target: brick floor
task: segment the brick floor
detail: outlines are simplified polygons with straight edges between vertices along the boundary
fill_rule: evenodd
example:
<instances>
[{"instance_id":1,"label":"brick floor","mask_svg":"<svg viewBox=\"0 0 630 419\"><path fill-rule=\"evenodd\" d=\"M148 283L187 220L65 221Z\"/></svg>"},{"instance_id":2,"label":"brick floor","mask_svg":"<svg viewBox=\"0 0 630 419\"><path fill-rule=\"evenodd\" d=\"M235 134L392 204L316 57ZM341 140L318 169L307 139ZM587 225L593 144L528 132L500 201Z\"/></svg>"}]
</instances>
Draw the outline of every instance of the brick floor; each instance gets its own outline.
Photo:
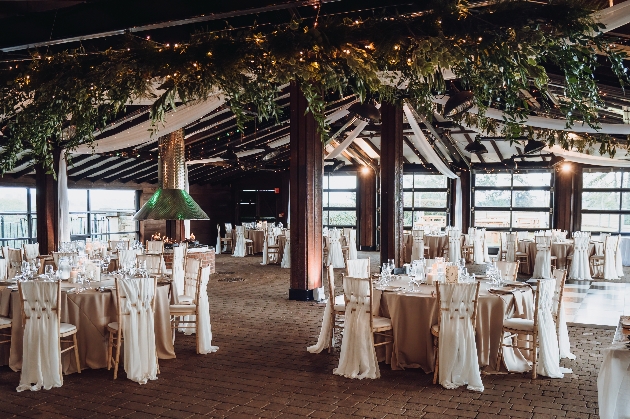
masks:
<instances>
[{"instance_id":1,"label":"brick floor","mask_svg":"<svg viewBox=\"0 0 630 419\"><path fill-rule=\"evenodd\" d=\"M209 287L214 343L221 347L218 353L197 356L194 349L194 338L178 334L176 345L177 359L161 361L159 379L142 386L127 380L123 371L115 382L108 370L85 370L80 374L65 375L63 388L46 391L16 393L19 375L5 367L0 368L0 418L20 417L37 418L96 418L117 417L140 418L256 417L275 418L311 417L318 418L392 418L409 417L438 418L509 418L596 418L598 413L596 380L601 358L600 349L612 340L613 329L570 327L573 352L578 356L576 361L562 361L563 366L572 368L574 373L562 379L530 379L528 375L501 375L483 376L485 391L479 394L464 389L448 390L431 384L432 377L419 370L393 371L381 363L381 378L377 380L352 380L332 375L339 353L308 354L305 347L316 341L324 308L322 304L288 301L288 270L273 266L259 266L260 257L234 258L219 254L216 261L217 274L213 276ZM218 281L224 277L240 277L243 281Z\"/></svg>"}]
</instances>

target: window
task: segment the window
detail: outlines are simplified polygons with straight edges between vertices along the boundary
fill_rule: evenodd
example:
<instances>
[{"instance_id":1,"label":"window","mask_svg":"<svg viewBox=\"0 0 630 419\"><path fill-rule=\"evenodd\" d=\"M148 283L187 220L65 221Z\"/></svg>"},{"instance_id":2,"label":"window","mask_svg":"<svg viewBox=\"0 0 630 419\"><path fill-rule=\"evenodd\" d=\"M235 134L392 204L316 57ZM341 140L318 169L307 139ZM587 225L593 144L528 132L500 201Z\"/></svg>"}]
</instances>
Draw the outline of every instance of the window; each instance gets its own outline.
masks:
<instances>
[{"instance_id":1,"label":"window","mask_svg":"<svg viewBox=\"0 0 630 419\"><path fill-rule=\"evenodd\" d=\"M133 240L137 239L137 222L133 218L138 209L136 191L132 190L68 189L70 220L71 240L83 239L87 237L97 238L103 240L113 240L125 238Z\"/></svg>"},{"instance_id":2,"label":"window","mask_svg":"<svg viewBox=\"0 0 630 419\"><path fill-rule=\"evenodd\" d=\"M473 225L477 227L484 227L491 230L536 230L550 228L552 214L550 210L552 203L551 185L553 180L551 171L533 171L522 173L475 173L473 183Z\"/></svg>"},{"instance_id":3,"label":"window","mask_svg":"<svg viewBox=\"0 0 630 419\"><path fill-rule=\"evenodd\" d=\"M425 226L431 226L445 227L448 222L449 206L447 178L442 175L423 173L409 173L403 175L403 205L404 209L403 218L403 224L405 229L416 229Z\"/></svg>"},{"instance_id":4,"label":"window","mask_svg":"<svg viewBox=\"0 0 630 419\"><path fill-rule=\"evenodd\" d=\"M37 241L36 208L35 199L36 193L34 188L12 187L0 187L0 195L2 198L0 201L0 245L15 248L19 248L25 243L34 243Z\"/></svg>"},{"instance_id":5,"label":"window","mask_svg":"<svg viewBox=\"0 0 630 419\"><path fill-rule=\"evenodd\" d=\"M266 190L243 190L240 192L239 205L239 216L240 222L254 222L258 220L276 222L277 202L280 196L274 189Z\"/></svg>"},{"instance_id":6,"label":"window","mask_svg":"<svg viewBox=\"0 0 630 419\"><path fill-rule=\"evenodd\" d=\"M596 232L630 233L630 172L614 171L599 172L595 171L583 172L583 190L582 197L581 230Z\"/></svg>"},{"instance_id":7,"label":"window","mask_svg":"<svg viewBox=\"0 0 630 419\"><path fill-rule=\"evenodd\" d=\"M323 192L322 196L323 206L323 227L356 227L357 223L357 213L356 209L357 195L357 176L353 174L341 173L325 173L323 179Z\"/></svg>"}]
</instances>

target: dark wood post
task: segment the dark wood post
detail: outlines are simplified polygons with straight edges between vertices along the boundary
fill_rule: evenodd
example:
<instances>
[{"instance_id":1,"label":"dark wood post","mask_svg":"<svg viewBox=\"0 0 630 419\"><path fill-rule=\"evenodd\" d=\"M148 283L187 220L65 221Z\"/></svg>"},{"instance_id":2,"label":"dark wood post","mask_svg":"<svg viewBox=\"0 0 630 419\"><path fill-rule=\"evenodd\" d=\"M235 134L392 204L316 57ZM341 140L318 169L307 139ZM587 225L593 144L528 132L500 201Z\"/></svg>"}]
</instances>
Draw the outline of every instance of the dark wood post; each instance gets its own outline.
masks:
<instances>
[{"instance_id":1,"label":"dark wood post","mask_svg":"<svg viewBox=\"0 0 630 419\"><path fill-rule=\"evenodd\" d=\"M471 227L471 208L472 177L471 171L463 170L460 175L460 179L462 192L462 233L465 234L468 232L468 228ZM453 189L453 196L455 193Z\"/></svg>"},{"instance_id":2,"label":"dark wood post","mask_svg":"<svg viewBox=\"0 0 630 419\"><path fill-rule=\"evenodd\" d=\"M290 169L290 198L291 270L289 299L306 301L313 299L313 290L322 286L322 194L323 168L323 147L316 123L311 113L306 114L307 102L297 82L292 82L290 89L290 148L291 152Z\"/></svg>"},{"instance_id":3,"label":"dark wood post","mask_svg":"<svg viewBox=\"0 0 630 419\"><path fill-rule=\"evenodd\" d=\"M381 195L381 202L380 249L381 263L389 259L394 259L396 266L402 266L403 261L402 252L403 228L403 203L402 188L403 166L403 112L401 106L383 103L381 109L382 129L381 144Z\"/></svg>"},{"instance_id":4,"label":"dark wood post","mask_svg":"<svg viewBox=\"0 0 630 419\"><path fill-rule=\"evenodd\" d=\"M553 192L553 223L552 228L566 230L571 232L573 227L573 210L573 199L574 179L573 166L567 163L565 171L565 166L561 166L560 170L557 170L554 177Z\"/></svg>"},{"instance_id":5,"label":"dark wood post","mask_svg":"<svg viewBox=\"0 0 630 419\"><path fill-rule=\"evenodd\" d=\"M573 178L573 193L572 202L573 200L572 209L572 226L571 232L579 231L581 230L582 214L581 215L582 208L583 174L584 165L571 162L571 174Z\"/></svg>"},{"instance_id":6,"label":"dark wood post","mask_svg":"<svg viewBox=\"0 0 630 419\"><path fill-rule=\"evenodd\" d=\"M44 255L49 254L57 249L59 239L58 232L58 215L59 211L58 192L58 185L57 178L51 173L47 173L47 170L40 164L36 164L36 203L37 225L37 238L40 254ZM53 161L54 169L58 172L61 150L55 150L53 153Z\"/></svg>"},{"instance_id":7,"label":"dark wood post","mask_svg":"<svg viewBox=\"0 0 630 419\"><path fill-rule=\"evenodd\" d=\"M376 173L371 169L366 167L358 172L358 216L359 226L358 230L359 248L366 251L376 251Z\"/></svg>"}]
</instances>

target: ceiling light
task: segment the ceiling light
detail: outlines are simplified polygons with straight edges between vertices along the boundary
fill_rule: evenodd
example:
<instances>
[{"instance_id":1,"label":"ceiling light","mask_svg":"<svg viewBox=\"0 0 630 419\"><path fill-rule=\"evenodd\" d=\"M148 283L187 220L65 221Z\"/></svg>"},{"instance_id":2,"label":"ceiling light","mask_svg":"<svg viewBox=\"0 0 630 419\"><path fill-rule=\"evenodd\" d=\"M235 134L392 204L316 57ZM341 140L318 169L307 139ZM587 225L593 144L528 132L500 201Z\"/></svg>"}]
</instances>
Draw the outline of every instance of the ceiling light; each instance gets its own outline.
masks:
<instances>
[{"instance_id":1,"label":"ceiling light","mask_svg":"<svg viewBox=\"0 0 630 419\"><path fill-rule=\"evenodd\" d=\"M524 153L527 154L532 154L537 153L541 151L546 147L546 143L543 142L538 140L530 139L529 139L524 149Z\"/></svg>"},{"instance_id":2,"label":"ceiling light","mask_svg":"<svg viewBox=\"0 0 630 419\"><path fill-rule=\"evenodd\" d=\"M369 167L365 166L363 166L361 170L361 172L365 175L369 174L371 170L370 169Z\"/></svg>"},{"instance_id":3,"label":"ceiling light","mask_svg":"<svg viewBox=\"0 0 630 419\"><path fill-rule=\"evenodd\" d=\"M566 160L565 159L564 157L553 154L551 154L550 166L553 167L555 167L561 163L562 163Z\"/></svg>"},{"instance_id":4,"label":"ceiling light","mask_svg":"<svg viewBox=\"0 0 630 419\"><path fill-rule=\"evenodd\" d=\"M477 139L475 139L475 141L471 143L470 143L465 147L465 151L476 154L484 154L488 153L488 151L486 147Z\"/></svg>"},{"instance_id":5,"label":"ceiling light","mask_svg":"<svg viewBox=\"0 0 630 419\"><path fill-rule=\"evenodd\" d=\"M474 103L474 94L470 91L459 91L451 81L450 90L450 96L444 107L444 117L449 118L454 118L459 116L473 107Z\"/></svg>"},{"instance_id":6,"label":"ceiling light","mask_svg":"<svg viewBox=\"0 0 630 419\"><path fill-rule=\"evenodd\" d=\"M563 172L567 173L572 171L572 165L570 163L566 162L562 164L561 169Z\"/></svg>"}]
</instances>

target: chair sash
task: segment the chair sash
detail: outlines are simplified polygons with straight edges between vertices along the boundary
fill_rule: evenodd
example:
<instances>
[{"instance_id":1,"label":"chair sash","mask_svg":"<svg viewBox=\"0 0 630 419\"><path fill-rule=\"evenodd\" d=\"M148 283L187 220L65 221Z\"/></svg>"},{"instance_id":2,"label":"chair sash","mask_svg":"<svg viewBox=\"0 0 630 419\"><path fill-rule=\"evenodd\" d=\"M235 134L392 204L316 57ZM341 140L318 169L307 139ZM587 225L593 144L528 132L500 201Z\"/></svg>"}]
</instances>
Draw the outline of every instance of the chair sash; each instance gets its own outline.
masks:
<instances>
[{"instance_id":1,"label":"chair sash","mask_svg":"<svg viewBox=\"0 0 630 419\"><path fill-rule=\"evenodd\" d=\"M356 259L347 261L348 265L347 267L348 271L348 276L355 278L370 278L370 268L369 264L370 260L368 259Z\"/></svg>"},{"instance_id":2,"label":"chair sash","mask_svg":"<svg viewBox=\"0 0 630 419\"><path fill-rule=\"evenodd\" d=\"M375 350L371 322L370 281L368 280L349 277L344 277L344 293L346 301L345 319L341 349L338 367L333 370L333 374L357 379L370 378L375 379L380 377L380 373Z\"/></svg>"},{"instance_id":3,"label":"chair sash","mask_svg":"<svg viewBox=\"0 0 630 419\"><path fill-rule=\"evenodd\" d=\"M197 304L199 316L196 324L198 332L198 353L205 354L216 352L219 348L218 346L212 346L212 336L210 315L209 302L207 288L210 276L210 266L207 266L201 269L201 275L199 287L199 292L197 296Z\"/></svg>"},{"instance_id":4,"label":"chair sash","mask_svg":"<svg viewBox=\"0 0 630 419\"><path fill-rule=\"evenodd\" d=\"M25 244L23 245L24 249L24 259L28 262L33 264L36 260L37 256L39 256L39 245L40 244L37 243L33 244Z\"/></svg>"},{"instance_id":5,"label":"chair sash","mask_svg":"<svg viewBox=\"0 0 630 419\"><path fill-rule=\"evenodd\" d=\"M461 258L461 242L460 238L461 234L459 229L451 229L448 233L448 240L449 244L448 253L449 261L454 263L458 263Z\"/></svg>"},{"instance_id":6,"label":"chair sash","mask_svg":"<svg viewBox=\"0 0 630 419\"><path fill-rule=\"evenodd\" d=\"M118 250L118 269L130 269L136 266L136 256L137 254L135 250Z\"/></svg>"},{"instance_id":7,"label":"chair sash","mask_svg":"<svg viewBox=\"0 0 630 419\"><path fill-rule=\"evenodd\" d=\"M536 236L536 247L537 251L535 261L533 276L533 278L542 278L546 279L551 278L551 236Z\"/></svg>"},{"instance_id":8,"label":"chair sash","mask_svg":"<svg viewBox=\"0 0 630 419\"><path fill-rule=\"evenodd\" d=\"M19 386L17 388L18 392L29 390L35 391L43 388L48 390L54 387L61 387L63 383L59 332L60 324L58 312L59 282L35 281L25 281L20 284L21 296L24 301L24 307L25 319L23 341L23 360Z\"/></svg>"},{"instance_id":9,"label":"chair sash","mask_svg":"<svg viewBox=\"0 0 630 419\"><path fill-rule=\"evenodd\" d=\"M92 281L100 282L101 274L101 267L99 263L89 261L85 263L85 273L88 278L91 272L92 277Z\"/></svg>"},{"instance_id":10,"label":"chair sash","mask_svg":"<svg viewBox=\"0 0 630 419\"><path fill-rule=\"evenodd\" d=\"M507 233L506 236L506 262L515 262L516 260L516 234L514 233Z\"/></svg>"},{"instance_id":11,"label":"chair sash","mask_svg":"<svg viewBox=\"0 0 630 419\"><path fill-rule=\"evenodd\" d=\"M587 234L580 232L576 232L574 235L574 248L573 257L568 276L569 279L586 280L591 280L590 268L588 251L590 238Z\"/></svg>"},{"instance_id":12,"label":"chair sash","mask_svg":"<svg viewBox=\"0 0 630 419\"><path fill-rule=\"evenodd\" d=\"M619 236L614 236L610 235L605 238L604 257L604 273L603 277L607 280L614 280L619 278L617 271L616 262L616 255L618 244Z\"/></svg>"},{"instance_id":13,"label":"chair sash","mask_svg":"<svg viewBox=\"0 0 630 419\"><path fill-rule=\"evenodd\" d=\"M184 252L185 248L182 246L173 247L172 279L174 299L175 304L179 304L178 298L179 292L183 292L184 288L184 284L185 268L184 264L185 262Z\"/></svg>"},{"instance_id":14,"label":"chair sash","mask_svg":"<svg viewBox=\"0 0 630 419\"><path fill-rule=\"evenodd\" d=\"M615 263L617 274L619 277L623 277L624 274L623 269L622 255L621 248L621 242L622 238L619 234L618 237L618 244L615 253Z\"/></svg>"},{"instance_id":15,"label":"chair sash","mask_svg":"<svg viewBox=\"0 0 630 419\"><path fill-rule=\"evenodd\" d=\"M291 253L290 249L291 245L290 238L290 231L286 230L284 234L285 234L285 243L284 250L281 263L281 268L290 268L291 266Z\"/></svg>"},{"instance_id":16,"label":"chair sash","mask_svg":"<svg viewBox=\"0 0 630 419\"><path fill-rule=\"evenodd\" d=\"M357 250L356 237L356 233L357 233L355 229L350 229L348 233L347 239L348 253L348 258L349 260L353 260L358 258Z\"/></svg>"},{"instance_id":17,"label":"chair sash","mask_svg":"<svg viewBox=\"0 0 630 419\"><path fill-rule=\"evenodd\" d=\"M236 226L236 242L234 245L234 252L232 256L237 257L245 257L246 252L246 248L244 234L244 226Z\"/></svg>"},{"instance_id":18,"label":"chair sash","mask_svg":"<svg viewBox=\"0 0 630 419\"><path fill-rule=\"evenodd\" d=\"M327 265L331 265L335 268L345 268L345 264L342 250L340 242L340 232L337 230L330 230L328 238L328 256Z\"/></svg>"},{"instance_id":19,"label":"chair sash","mask_svg":"<svg viewBox=\"0 0 630 419\"><path fill-rule=\"evenodd\" d=\"M331 319L333 308L336 303L334 297L334 271L332 266L328 266L327 270L329 285L329 298L327 299L322 321L320 332L317 343L306 348L309 353L319 353L330 346L330 336L332 332Z\"/></svg>"},{"instance_id":20,"label":"chair sash","mask_svg":"<svg viewBox=\"0 0 630 419\"><path fill-rule=\"evenodd\" d=\"M477 349L475 339L475 332L472 320L477 287L477 283L466 283L464 284L440 284L440 298L441 304L439 342L439 381L442 386L449 389L456 388L465 384L469 390L480 391L484 390L478 363Z\"/></svg>"},{"instance_id":21,"label":"chair sash","mask_svg":"<svg viewBox=\"0 0 630 419\"><path fill-rule=\"evenodd\" d=\"M22 249L16 249L8 248L8 275L9 279L11 279L18 275L21 271L22 255Z\"/></svg>"},{"instance_id":22,"label":"chair sash","mask_svg":"<svg viewBox=\"0 0 630 419\"><path fill-rule=\"evenodd\" d=\"M121 293L119 300L121 303L119 325L122 329L124 340L124 368L128 379L145 385L148 380L157 380L157 365L154 326L154 309L151 303L155 297L155 279L150 278L126 278L118 279L117 286L117 291Z\"/></svg>"},{"instance_id":23,"label":"chair sash","mask_svg":"<svg viewBox=\"0 0 630 419\"><path fill-rule=\"evenodd\" d=\"M422 259L424 256L424 230L412 230L412 237L413 241L411 255L411 261Z\"/></svg>"},{"instance_id":24,"label":"chair sash","mask_svg":"<svg viewBox=\"0 0 630 419\"><path fill-rule=\"evenodd\" d=\"M489 257L486 243L485 242L485 237L486 229L478 229L474 232L473 247L473 258L475 264L482 264L489 261Z\"/></svg>"},{"instance_id":25,"label":"chair sash","mask_svg":"<svg viewBox=\"0 0 630 419\"><path fill-rule=\"evenodd\" d=\"M564 375L559 365L559 350L555 324L552 313L553 307L553 298L555 287L555 279L551 278L538 281L539 288L538 293L538 333L540 350L539 351L539 360L537 364L537 373L552 378L562 378Z\"/></svg>"}]
</instances>

